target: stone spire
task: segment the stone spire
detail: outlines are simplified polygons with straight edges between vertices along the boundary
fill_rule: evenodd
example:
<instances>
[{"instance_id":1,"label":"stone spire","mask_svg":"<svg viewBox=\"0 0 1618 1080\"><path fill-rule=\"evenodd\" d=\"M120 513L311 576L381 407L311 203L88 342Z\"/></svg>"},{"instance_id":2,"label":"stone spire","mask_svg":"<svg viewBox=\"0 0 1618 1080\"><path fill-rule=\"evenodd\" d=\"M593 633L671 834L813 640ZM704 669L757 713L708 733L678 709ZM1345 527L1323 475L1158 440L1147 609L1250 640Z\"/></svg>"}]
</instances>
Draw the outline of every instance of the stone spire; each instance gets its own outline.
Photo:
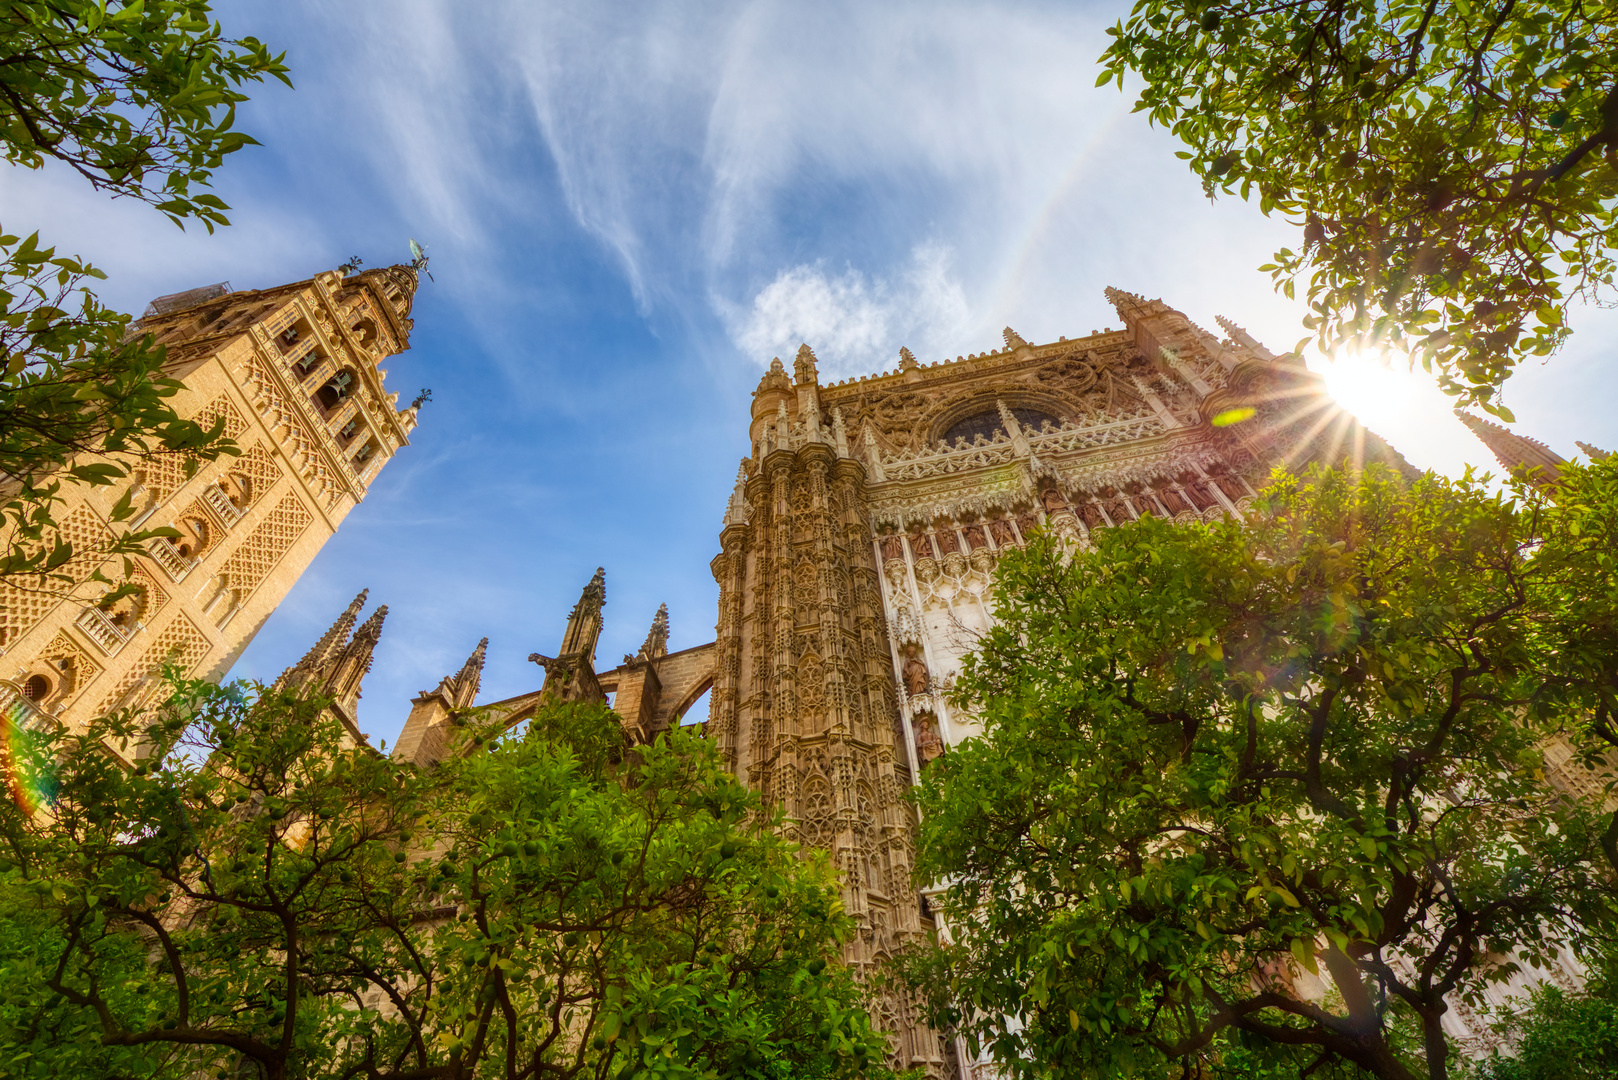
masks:
<instances>
[{"instance_id":1,"label":"stone spire","mask_svg":"<svg viewBox=\"0 0 1618 1080\"><path fill-rule=\"evenodd\" d=\"M1011 326L1006 326L1002 332L1003 339L1007 350L1013 350L1025 347L1029 344Z\"/></svg>"},{"instance_id":2,"label":"stone spire","mask_svg":"<svg viewBox=\"0 0 1618 1080\"><path fill-rule=\"evenodd\" d=\"M1605 460L1612 456L1611 452L1603 450L1590 444L1580 441L1576 441L1576 444L1589 460L1593 461Z\"/></svg>"},{"instance_id":3,"label":"stone spire","mask_svg":"<svg viewBox=\"0 0 1618 1080\"><path fill-rule=\"evenodd\" d=\"M749 507L745 490L747 482L747 463L745 458L739 465L734 488L729 500L724 520L725 526L746 524L749 516Z\"/></svg>"},{"instance_id":4,"label":"stone spire","mask_svg":"<svg viewBox=\"0 0 1618 1080\"><path fill-rule=\"evenodd\" d=\"M593 662L597 640L602 629L602 610L605 601L604 568L598 567L596 573L582 591L580 598L570 614L559 655L563 657L582 656Z\"/></svg>"},{"instance_id":5,"label":"stone spire","mask_svg":"<svg viewBox=\"0 0 1618 1080\"><path fill-rule=\"evenodd\" d=\"M1276 359L1273 353L1250 335L1245 329L1223 316L1216 316L1216 321L1226 333L1230 340L1238 346L1265 360L1272 360Z\"/></svg>"},{"instance_id":6,"label":"stone spire","mask_svg":"<svg viewBox=\"0 0 1618 1080\"><path fill-rule=\"evenodd\" d=\"M387 605L380 605L356 631L347 646L335 657L321 681L310 686L314 693L332 696L334 708L349 727L354 727L357 719L355 713L363 679L372 666L374 654L388 611Z\"/></svg>"},{"instance_id":7,"label":"stone spire","mask_svg":"<svg viewBox=\"0 0 1618 1080\"><path fill-rule=\"evenodd\" d=\"M286 670L275 682L273 689L290 691L304 698L319 697L332 699L329 710L346 728L353 743L364 742L364 737L357 727L356 709L363 679L371 667L374 653L388 610L387 605L381 605L349 636L369 590L361 592L332 626L298 664Z\"/></svg>"},{"instance_id":8,"label":"stone spire","mask_svg":"<svg viewBox=\"0 0 1618 1080\"><path fill-rule=\"evenodd\" d=\"M274 682L273 689L279 689L305 683L319 670L332 655L344 646L368 597L368 589L362 589L347 608L298 663L286 669Z\"/></svg>"},{"instance_id":9,"label":"stone spire","mask_svg":"<svg viewBox=\"0 0 1618 1080\"><path fill-rule=\"evenodd\" d=\"M443 688L451 700L454 708L465 708L471 706L475 700L479 689L481 676L485 661L488 638L483 637L457 674L446 679Z\"/></svg>"},{"instance_id":10,"label":"stone spire","mask_svg":"<svg viewBox=\"0 0 1618 1080\"><path fill-rule=\"evenodd\" d=\"M647 636L635 658L641 660L654 660L667 655L668 623L668 612L666 603L660 605Z\"/></svg>"},{"instance_id":11,"label":"stone spire","mask_svg":"<svg viewBox=\"0 0 1618 1080\"><path fill-rule=\"evenodd\" d=\"M604 569L599 567L570 614L558 655L551 657L536 653L530 654L529 660L543 667L546 673L543 691L547 699L554 701L605 700L594 669L595 652L602 626L602 611L605 601Z\"/></svg>"},{"instance_id":12,"label":"stone spire","mask_svg":"<svg viewBox=\"0 0 1618 1080\"><path fill-rule=\"evenodd\" d=\"M1499 424L1492 423L1463 410L1456 410L1456 415L1484 444L1512 476L1521 476L1537 482L1554 483L1559 479L1561 466L1567 462L1541 442L1512 432Z\"/></svg>"}]
</instances>

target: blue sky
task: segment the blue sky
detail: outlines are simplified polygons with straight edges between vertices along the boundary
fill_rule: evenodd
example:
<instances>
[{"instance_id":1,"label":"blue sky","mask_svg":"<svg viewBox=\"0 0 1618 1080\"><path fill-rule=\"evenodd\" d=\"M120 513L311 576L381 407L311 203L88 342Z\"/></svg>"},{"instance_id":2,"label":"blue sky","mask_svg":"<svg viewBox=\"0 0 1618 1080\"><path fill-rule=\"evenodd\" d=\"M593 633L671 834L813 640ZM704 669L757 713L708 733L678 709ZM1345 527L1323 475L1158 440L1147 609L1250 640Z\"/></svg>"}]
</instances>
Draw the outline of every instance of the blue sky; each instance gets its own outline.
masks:
<instances>
[{"instance_id":1,"label":"blue sky","mask_svg":"<svg viewBox=\"0 0 1618 1080\"><path fill-rule=\"evenodd\" d=\"M234 674L268 679L297 658L361 586L391 611L361 706L362 727L391 743L416 692L456 669L481 635L491 637L483 700L532 690L541 675L525 656L555 650L566 613L597 564L608 569L602 667L638 645L659 602L669 603L673 649L711 640L717 592L707 569L745 435L749 395L768 359L810 341L828 379L892 368L903 344L925 362L996 347L1004 324L1037 342L1117 324L1100 291L1109 284L1164 299L1208 327L1222 313L1280 351L1301 337L1299 307L1275 295L1257 269L1293 232L1238 201L1207 202L1167 136L1130 112L1131 96L1094 86L1105 27L1126 13L1127 4L929 3L343 3L222 4L225 26L286 50L297 89L261 87L238 123L263 143L230 159L215 189L234 208L230 230L180 232L143 205L110 203L63 170L0 173L0 223L88 258L110 273L102 298L137 313L150 297L221 279L247 289L302 279L358 254L371 266L403 260L410 235L429 246L435 278L418 293L414 349L386 364L392 389L435 391L412 444L395 459L254 642ZM1575 438L1618 449L1614 401L1618 312L1577 313L1571 347L1511 380L1506 397L1523 430L1571 457ZM1364 362L1328 373L1337 395L1418 465L1452 473L1484 455L1426 382Z\"/></svg>"}]
</instances>

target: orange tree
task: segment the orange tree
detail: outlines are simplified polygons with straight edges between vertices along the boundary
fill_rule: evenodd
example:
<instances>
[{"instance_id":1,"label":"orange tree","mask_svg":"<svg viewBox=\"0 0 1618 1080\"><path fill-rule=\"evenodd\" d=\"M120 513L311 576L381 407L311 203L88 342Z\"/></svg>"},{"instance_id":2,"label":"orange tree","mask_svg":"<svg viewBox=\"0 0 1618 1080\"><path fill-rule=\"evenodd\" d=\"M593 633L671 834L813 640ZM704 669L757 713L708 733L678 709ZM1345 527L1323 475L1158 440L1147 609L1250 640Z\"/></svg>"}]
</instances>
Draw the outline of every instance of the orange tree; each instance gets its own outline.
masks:
<instances>
[{"instance_id":1,"label":"orange tree","mask_svg":"<svg viewBox=\"0 0 1618 1080\"><path fill-rule=\"evenodd\" d=\"M603 707L559 707L541 714L523 734L503 736L468 724L457 756L425 770L346 745L341 726L313 702L187 683L144 727L154 750L132 774L110 762L97 743L120 725L48 746L13 748L13 763L57 761L50 798L31 816L8 804L0 815L7 870L0 874L0 1053L9 1076L271 1077L733 1078L737 1080L884 1075L885 1039L871 1028L850 974L835 960L850 926L824 858L801 859L754 796L722 769L713 745L682 729L627 753L617 718Z\"/></svg>"},{"instance_id":2,"label":"orange tree","mask_svg":"<svg viewBox=\"0 0 1618 1080\"><path fill-rule=\"evenodd\" d=\"M1564 314L1573 298L1597 299L1613 285L1618 216L1618 8L1611 0L1571 3L1564 0L1141 0L1113 30L1099 83L1133 74L1144 81L1136 107L1174 132L1209 195L1236 193L1301 225L1301 243L1277 253L1268 269L1289 297L1302 277L1308 328L1327 351L1349 343L1389 343L1412 352L1450 392L1507 417L1495 394L1519 361L1553 352L1568 335Z\"/></svg>"},{"instance_id":3,"label":"orange tree","mask_svg":"<svg viewBox=\"0 0 1618 1080\"><path fill-rule=\"evenodd\" d=\"M1278 477L1248 521L1183 527L1152 519L1095 533L1095 550L1068 554L1047 540L1006 558L999 568L997 625L967 660L956 697L984 727L927 768L920 791L919 874L947 884L938 903L954 943L909 956L907 973L940 1024L953 1024L1018 1077L1163 1075L1163 1070L1355 1069L1392 1080L1449 1075L1444 1014L1520 964L1613 941L1616 817L1602 808L1610 782L1577 769L1547 778L1548 750L1618 762L1611 730L1618 657L1618 460L1565 471L1559 489L1514 484L1509 495L1429 475L1410 483L1381 468Z\"/></svg>"},{"instance_id":4,"label":"orange tree","mask_svg":"<svg viewBox=\"0 0 1618 1080\"><path fill-rule=\"evenodd\" d=\"M208 229L227 224L225 203L206 189L226 156L255 141L234 128L236 106L247 99L242 86L271 77L287 82L286 66L261 41L225 37L206 0L15 0L0 7L0 159L35 170L52 161L73 169L99 191L148 203L179 225L196 220ZM107 485L127 477L130 459L169 453L194 461L234 450L217 426L206 432L175 414L170 400L180 387L163 376L164 351L145 336L130 333L130 317L102 306L87 285L102 272L18 232L0 237L0 506L6 545L0 552L0 578L23 587L69 589L109 556L132 553L152 533L123 537L87 561L57 529L54 512L65 485Z\"/></svg>"}]
</instances>

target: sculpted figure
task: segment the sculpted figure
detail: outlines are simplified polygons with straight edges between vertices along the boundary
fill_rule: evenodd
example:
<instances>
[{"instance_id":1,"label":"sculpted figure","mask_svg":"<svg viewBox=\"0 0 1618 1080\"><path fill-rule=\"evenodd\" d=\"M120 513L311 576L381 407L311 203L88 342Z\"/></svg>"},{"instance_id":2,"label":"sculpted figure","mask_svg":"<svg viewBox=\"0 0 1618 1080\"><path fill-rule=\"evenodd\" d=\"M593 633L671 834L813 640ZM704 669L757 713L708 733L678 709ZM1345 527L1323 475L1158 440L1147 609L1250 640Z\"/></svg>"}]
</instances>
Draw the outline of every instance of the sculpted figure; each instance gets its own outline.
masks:
<instances>
[{"instance_id":1,"label":"sculpted figure","mask_svg":"<svg viewBox=\"0 0 1618 1080\"><path fill-rule=\"evenodd\" d=\"M948 555L959 551L959 540L954 530L948 528L939 530L936 534L938 545L943 555Z\"/></svg>"},{"instance_id":2,"label":"sculpted figure","mask_svg":"<svg viewBox=\"0 0 1618 1080\"><path fill-rule=\"evenodd\" d=\"M987 542L982 525L975 524L967 527L964 531L969 547L974 551L987 546Z\"/></svg>"},{"instance_id":3,"label":"sculpted figure","mask_svg":"<svg viewBox=\"0 0 1618 1080\"><path fill-rule=\"evenodd\" d=\"M944 749L935 719L929 714L924 714L917 719L915 727L919 762L923 767L941 755Z\"/></svg>"},{"instance_id":4,"label":"sculpted figure","mask_svg":"<svg viewBox=\"0 0 1618 1080\"><path fill-rule=\"evenodd\" d=\"M913 652L908 658L903 668L903 675L907 694L912 697L927 694L930 678L928 670L924 662Z\"/></svg>"},{"instance_id":5,"label":"sculpted figure","mask_svg":"<svg viewBox=\"0 0 1618 1080\"><path fill-rule=\"evenodd\" d=\"M997 546L1002 547L1014 546L1016 542L1014 533L1010 522L1004 519L996 519L990 523L990 529L993 534Z\"/></svg>"},{"instance_id":6,"label":"sculpted figure","mask_svg":"<svg viewBox=\"0 0 1618 1080\"><path fill-rule=\"evenodd\" d=\"M885 561L903 558L902 539L898 536L888 536L881 539L881 550Z\"/></svg>"}]
</instances>

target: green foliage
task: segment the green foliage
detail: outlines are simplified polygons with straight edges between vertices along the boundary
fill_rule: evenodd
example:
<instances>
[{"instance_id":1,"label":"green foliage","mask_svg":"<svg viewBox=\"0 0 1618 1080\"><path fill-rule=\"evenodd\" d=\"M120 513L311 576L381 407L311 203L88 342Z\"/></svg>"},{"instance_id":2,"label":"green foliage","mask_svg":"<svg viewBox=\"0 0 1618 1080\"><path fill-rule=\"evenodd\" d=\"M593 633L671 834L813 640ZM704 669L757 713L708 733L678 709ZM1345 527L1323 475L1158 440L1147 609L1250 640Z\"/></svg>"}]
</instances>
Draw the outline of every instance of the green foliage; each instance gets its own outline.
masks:
<instances>
[{"instance_id":1,"label":"green foliage","mask_svg":"<svg viewBox=\"0 0 1618 1080\"><path fill-rule=\"evenodd\" d=\"M1618 985L1613 981L1614 969L1611 965L1582 992L1571 994L1550 984L1533 990L1527 1009L1508 1018L1503 1030L1516 1044L1512 1057L1496 1053L1476 1065L1472 1074L1479 1080L1618 1080Z\"/></svg>"},{"instance_id":2,"label":"green foliage","mask_svg":"<svg viewBox=\"0 0 1618 1080\"><path fill-rule=\"evenodd\" d=\"M923 774L918 874L950 885L938 902L955 943L908 957L908 977L941 1024L956 1026L1018 1076L1160 1075L1167 1066L1246 1074L1317 1063L1389 1077L1446 1076L1445 996L1471 998L1525 959L1547 961L1554 945L1584 949L1615 931L1614 868L1601 853L1615 826L1599 791L1579 796L1546 783L1546 740L1569 739L1591 759L1612 745L1588 718L1608 723L1618 667L1618 460L1568 471L1555 495L1517 482L1508 499L1473 479L1404 481L1382 468L1278 476L1249 521L1180 527L1152 519L1096 533L1096 550L1070 556L1048 541L1007 557L998 568L997 625L964 664L956 703L982 723L982 735L955 746Z\"/></svg>"},{"instance_id":3,"label":"green foliage","mask_svg":"<svg viewBox=\"0 0 1618 1080\"><path fill-rule=\"evenodd\" d=\"M133 464L163 454L183 456L190 470L200 461L238 452L233 442L223 437L223 419L206 429L175 414L170 403L182 384L163 375L164 350L147 335L130 335L129 317L103 307L83 282L104 276L93 268L39 246L36 234L23 239L0 234L0 472L6 479L0 489L7 547L0 554L0 578L42 589L69 590L89 579L108 581L98 570L111 557L138 553L152 536L173 535L172 530L122 531L93 551L76 550L58 528L56 510L69 486L108 486L128 477ZM137 510L129 491L108 515L113 525L128 521Z\"/></svg>"},{"instance_id":4,"label":"green foliage","mask_svg":"<svg viewBox=\"0 0 1618 1080\"><path fill-rule=\"evenodd\" d=\"M151 203L177 223L192 218L209 228L229 223L222 212L229 208L216 196L203 192L224 156L256 141L233 128L236 104L248 99L241 85L272 76L291 86L284 63L255 38L226 39L206 0L12 0L0 15L0 144L7 162L37 169L49 158L66 163L99 189Z\"/></svg>"},{"instance_id":5,"label":"green foliage","mask_svg":"<svg viewBox=\"0 0 1618 1080\"><path fill-rule=\"evenodd\" d=\"M0 155L13 164L37 169L52 158L70 166L100 190L150 203L178 224L198 220L209 230L227 223L225 202L203 190L226 155L255 140L232 129L243 84L272 76L287 83L286 66L255 39L226 40L204 0L53 0L49 3L20 0L0 9ZM68 592L92 580L114 585L102 572L111 557L133 555L163 529L112 536L95 552L77 551L59 531L55 513L67 487L109 485L128 475L130 462L158 453L183 453L190 464L235 451L218 425L206 432L175 414L169 402L180 386L162 375L164 352L146 336L130 335L129 317L103 307L84 283L103 273L40 244L36 235L0 237L0 492L7 540L0 554L0 580L25 588ZM135 512L127 495L110 514L115 526Z\"/></svg>"},{"instance_id":6,"label":"green foliage","mask_svg":"<svg viewBox=\"0 0 1618 1080\"><path fill-rule=\"evenodd\" d=\"M1542 0L1472 3L1461 0L1306 0L1277 4L1207 0L1140 0L1104 54L1101 84L1133 71L1145 84L1136 107L1175 132L1210 196L1237 191L1303 226L1302 245L1278 252L1268 269L1289 297L1299 276L1307 275L1308 328L1326 351L1351 343L1398 346L1438 373L1446 390L1509 418L1494 393L1523 358L1550 355L1568 336L1563 316L1573 298L1597 298L1613 283L1618 201L1618 10L1610 0L1579 4Z\"/></svg>"},{"instance_id":7,"label":"green foliage","mask_svg":"<svg viewBox=\"0 0 1618 1080\"><path fill-rule=\"evenodd\" d=\"M29 818L8 803L0 813L7 863L0 889L0 1060L16 1076L508 1077L684 1077L741 1080L884 1075L885 1039L872 1030L849 972L835 962L850 927L824 857L803 861L749 792L721 768L714 746L683 730L627 754L613 716L602 707L552 707L520 737L468 726L456 757L425 771L346 744L342 727L314 702L185 682L144 731L153 751L132 775L110 761L97 740L133 734L127 718L61 744L56 800L49 813Z\"/></svg>"}]
</instances>

